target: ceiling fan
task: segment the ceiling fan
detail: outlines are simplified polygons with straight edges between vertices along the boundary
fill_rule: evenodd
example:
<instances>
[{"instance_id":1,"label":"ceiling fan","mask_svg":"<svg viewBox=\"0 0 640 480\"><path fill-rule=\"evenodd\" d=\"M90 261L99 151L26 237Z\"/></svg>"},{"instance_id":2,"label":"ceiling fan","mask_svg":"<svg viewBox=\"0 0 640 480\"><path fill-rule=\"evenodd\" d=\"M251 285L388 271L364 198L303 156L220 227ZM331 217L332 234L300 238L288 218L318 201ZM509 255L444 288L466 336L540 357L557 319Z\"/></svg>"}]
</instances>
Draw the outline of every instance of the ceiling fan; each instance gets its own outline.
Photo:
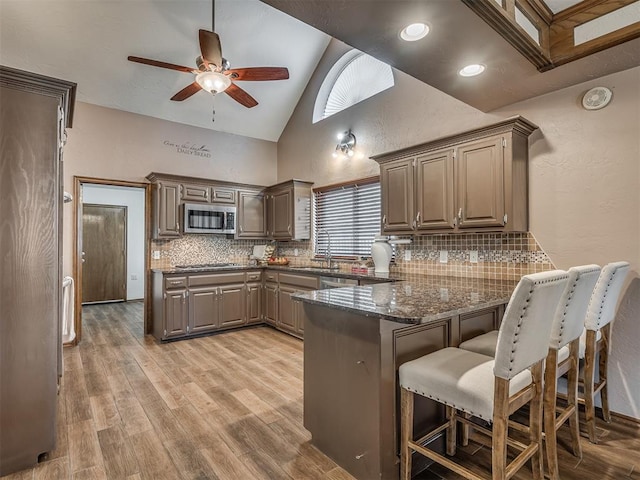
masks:
<instances>
[{"instance_id":1,"label":"ceiling fan","mask_svg":"<svg viewBox=\"0 0 640 480\"><path fill-rule=\"evenodd\" d=\"M196 58L197 68L193 68L129 55L128 60L133 62L195 74L195 81L170 98L174 101L182 101L190 97L199 91L204 90L214 95L223 92L247 108L252 108L259 103L247 92L233 82L238 81L257 81L284 80L289 78L288 68L282 67L252 67L231 69L228 61L222 57L221 43L218 35L213 31L199 29L199 43L201 55ZM212 26L215 27L215 0L212 0Z\"/></svg>"}]
</instances>

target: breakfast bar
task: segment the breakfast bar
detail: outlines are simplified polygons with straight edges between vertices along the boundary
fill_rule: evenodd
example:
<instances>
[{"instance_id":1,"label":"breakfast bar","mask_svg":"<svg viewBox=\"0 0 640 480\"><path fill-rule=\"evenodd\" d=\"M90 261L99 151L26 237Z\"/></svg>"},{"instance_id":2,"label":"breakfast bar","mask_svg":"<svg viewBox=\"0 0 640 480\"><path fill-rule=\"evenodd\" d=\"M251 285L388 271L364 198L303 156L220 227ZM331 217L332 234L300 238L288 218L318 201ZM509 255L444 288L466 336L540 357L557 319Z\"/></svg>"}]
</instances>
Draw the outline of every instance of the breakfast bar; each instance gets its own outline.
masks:
<instances>
[{"instance_id":1,"label":"breakfast bar","mask_svg":"<svg viewBox=\"0 0 640 480\"><path fill-rule=\"evenodd\" d=\"M515 286L515 282L451 277L428 277L420 276L397 282L310 292L296 295L297 301L303 302L305 318L304 379L304 426L312 433L312 443L358 479L397 479L399 475L398 460L398 403L397 370L401 364L439 349L456 345L479 334L498 328L506 304ZM444 414L444 410L429 399L416 399L414 426L415 434L428 431Z\"/></svg>"}]
</instances>

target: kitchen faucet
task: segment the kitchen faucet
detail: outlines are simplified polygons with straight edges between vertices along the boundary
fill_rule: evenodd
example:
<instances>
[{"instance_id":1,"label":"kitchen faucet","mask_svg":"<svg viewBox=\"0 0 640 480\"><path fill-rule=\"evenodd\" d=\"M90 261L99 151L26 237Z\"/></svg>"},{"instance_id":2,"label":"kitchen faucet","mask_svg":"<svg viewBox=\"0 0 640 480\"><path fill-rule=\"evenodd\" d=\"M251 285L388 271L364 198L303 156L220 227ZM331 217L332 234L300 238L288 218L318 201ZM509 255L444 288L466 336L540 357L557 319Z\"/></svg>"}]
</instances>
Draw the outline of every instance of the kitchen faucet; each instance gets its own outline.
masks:
<instances>
[{"instance_id":1,"label":"kitchen faucet","mask_svg":"<svg viewBox=\"0 0 640 480\"><path fill-rule=\"evenodd\" d=\"M325 228L317 230L319 235L323 231L327 236L328 243L327 248L325 254L325 259L327 262L327 266L330 270L332 267L331 246L331 237L329 233Z\"/></svg>"}]
</instances>

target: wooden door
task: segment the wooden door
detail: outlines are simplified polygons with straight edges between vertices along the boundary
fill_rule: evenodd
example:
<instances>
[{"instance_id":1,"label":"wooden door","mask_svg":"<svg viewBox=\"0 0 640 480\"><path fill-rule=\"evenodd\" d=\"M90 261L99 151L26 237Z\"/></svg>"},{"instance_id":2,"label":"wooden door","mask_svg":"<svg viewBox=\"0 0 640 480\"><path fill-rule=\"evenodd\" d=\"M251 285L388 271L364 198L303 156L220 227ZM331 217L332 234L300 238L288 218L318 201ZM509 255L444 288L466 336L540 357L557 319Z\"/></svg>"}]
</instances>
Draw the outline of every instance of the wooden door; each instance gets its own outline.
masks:
<instances>
[{"instance_id":1,"label":"wooden door","mask_svg":"<svg viewBox=\"0 0 640 480\"><path fill-rule=\"evenodd\" d=\"M382 200L382 232L412 231L414 224L414 168L413 159L402 160L380 165L380 177Z\"/></svg>"},{"instance_id":2,"label":"wooden door","mask_svg":"<svg viewBox=\"0 0 640 480\"><path fill-rule=\"evenodd\" d=\"M454 176L453 149L446 149L420 156L416 160L417 209L416 220L418 230L443 229L453 229L455 225L454 218L456 214L454 210Z\"/></svg>"},{"instance_id":3,"label":"wooden door","mask_svg":"<svg viewBox=\"0 0 640 480\"><path fill-rule=\"evenodd\" d=\"M127 207L122 206L83 204L83 251L82 290L82 302L87 303L126 300L126 229Z\"/></svg>"},{"instance_id":4,"label":"wooden door","mask_svg":"<svg viewBox=\"0 0 640 480\"><path fill-rule=\"evenodd\" d=\"M504 194L504 169L503 140L502 135L492 137L460 146L457 150L458 228L465 228L504 226L505 203Z\"/></svg>"}]
</instances>

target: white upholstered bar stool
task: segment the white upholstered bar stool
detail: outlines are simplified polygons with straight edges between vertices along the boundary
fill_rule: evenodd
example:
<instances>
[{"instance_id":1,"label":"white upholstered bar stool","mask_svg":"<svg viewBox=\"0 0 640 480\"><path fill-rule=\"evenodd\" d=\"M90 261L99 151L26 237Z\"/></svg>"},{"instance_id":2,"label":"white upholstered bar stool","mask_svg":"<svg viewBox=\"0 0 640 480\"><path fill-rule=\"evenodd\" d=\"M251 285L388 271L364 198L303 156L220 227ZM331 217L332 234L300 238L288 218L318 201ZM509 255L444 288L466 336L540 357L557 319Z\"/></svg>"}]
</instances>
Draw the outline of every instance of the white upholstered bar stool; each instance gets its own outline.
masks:
<instances>
[{"instance_id":1,"label":"white upholstered bar stool","mask_svg":"<svg viewBox=\"0 0 640 480\"><path fill-rule=\"evenodd\" d=\"M559 478L557 455L557 446L556 431L569 419L573 454L578 457L583 456L579 438L578 402L579 345L581 335L584 329L584 321L589 303L601 270L597 264L569 268L569 280L554 316L549 345L549 352L545 361L544 390L544 420L545 446L549 477L554 480ZM497 340L497 332L490 332L462 343L459 348L494 356ZM568 376L567 387L567 405L563 408L557 408L557 379L566 374Z\"/></svg>"},{"instance_id":2,"label":"white upholstered bar stool","mask_svg":"<svg viewBox=\"0 0 640 480\"><path fill-rule=\"evenodd\" d=\"M611 348L611 327L615 316L617 303L630 267L628 262L615 262L608 264L602 269L589 304L585 320L585 330L581 338L580 347L580 358L584 360L583 374L584 390L584 398L579 399L580 403L585 402L585 413L589 439L593 443L597 443L595 423L595 409L594 400L596 395L600 393L604 421L611 422L608 399L607 386L608 359ZM595 380L595 368L596 356L598 356L598 381Z\"/></svg>"},{"instance_id":3,"label":"white upholstered bar stool","mask_svg":"<svg viewBox=\"0 0 640 480\"><path fill-rule=\"evenodd\" d=\"M479 480L483 477L423 445L446 429L447 455L455 455L457 422L469 424L466 413L493 423L492 431L473 424L475 429L492 437L492 480L505 480L511 478L528 460L532 461L533 479L543 479L541 450L542 418L542 378L543 362L547 354L553 316L568 280L567 272L557 270L524 276L517 285L506 309L499 333L495 358L456 348L445 348L401 365L399 369L401 392L401 480L409 480L411 476L411 452L415 451L446 467L468 479ZM417 440L413 440L413 407L414 393L446 405L447 422ZM509 416L526 403L530 404L529 426L520 425L519 429L529 434L529 443L525 444L508 437ZM507 445L522 450L511 463L507 464Z\"/></svg>"}]
</instances>

